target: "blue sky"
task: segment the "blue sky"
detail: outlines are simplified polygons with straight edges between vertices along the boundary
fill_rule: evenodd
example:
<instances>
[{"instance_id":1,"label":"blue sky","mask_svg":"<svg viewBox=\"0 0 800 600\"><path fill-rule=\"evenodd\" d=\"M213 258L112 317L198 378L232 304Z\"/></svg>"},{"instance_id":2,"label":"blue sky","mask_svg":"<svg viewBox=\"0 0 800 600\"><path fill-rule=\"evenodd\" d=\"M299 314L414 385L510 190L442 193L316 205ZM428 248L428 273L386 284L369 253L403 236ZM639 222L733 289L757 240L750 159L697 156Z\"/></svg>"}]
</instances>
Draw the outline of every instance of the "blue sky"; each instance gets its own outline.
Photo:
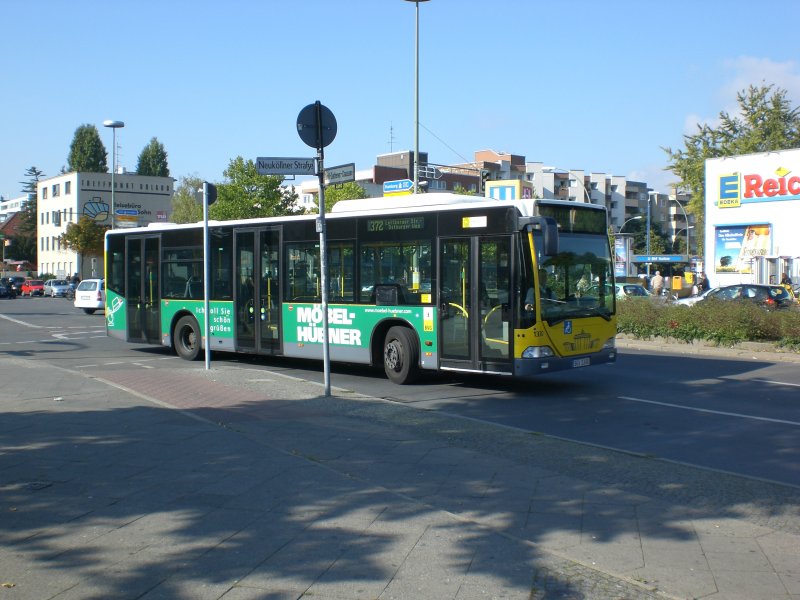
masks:
<instances>
[{"instance_id":1,"label":"blue sky","mask_svg":"<svg viewBox=\"0 0 800 600\"><path fill-rule=\"evenodd\" d=\"M134 171L139 153L154 136L166 146L172 177L195 175L219 183L231 158L315 156L297 135L295 124L301 108L319 99L338 119L338 136L325 151L325 166L355 162L357 170L372 166L378 154L414 148L414 3L401 0L231 0L225 1L185 0L3 0L0 10L0 195L18 197L26 168L34 165L52 177L64 167L76 127L95 123L111 158L112 134L101 125L105 119L123 120L127 126L118 132L118 163ZM471 160L476 149L510 152L551 166L629 176L665 191L671 180L662 146L679 147L698 121L714 122L720 110L734 110L736 92L751 84L774 83L787 90L793 106L800 103L800 67L795 29L800 20L800 2L763 0L641 2L580 0L432 0L420 4L420 151L427 151L431 162L444 164Z\"/></svg>"}]
</instances>

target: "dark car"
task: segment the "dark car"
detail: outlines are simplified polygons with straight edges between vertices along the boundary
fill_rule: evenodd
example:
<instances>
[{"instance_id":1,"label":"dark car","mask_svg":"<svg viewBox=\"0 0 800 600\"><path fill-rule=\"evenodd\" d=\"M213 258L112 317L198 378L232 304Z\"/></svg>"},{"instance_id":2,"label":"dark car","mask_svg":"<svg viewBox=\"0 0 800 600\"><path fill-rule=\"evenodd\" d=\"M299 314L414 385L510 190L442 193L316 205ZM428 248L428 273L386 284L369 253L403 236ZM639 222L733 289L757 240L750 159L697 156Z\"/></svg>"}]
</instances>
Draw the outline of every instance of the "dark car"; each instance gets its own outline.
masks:
<instances>
[{"instance_id":1,"label":"dark car","mask_svg":"<svg viewBox=\"0 0 800 600\"><path fill-rule=\"evenodd\" d=\"M792 296L783 286L777 285L755 284L736 284L716 288L706 293L699 302L706 302L712 300L719 300L723 301L740 300L752 301L766 308L789 308L795 306L795 302Z\"/></svg>"},{"instance_id":2,"label":"dark car","mask_svg":"<svg viewBox=\"0 0 800 600\"><path fill-rule=\"evenodd\" d=\"M0 283L0 298L9 298L11 299L16 298L16 291L5 283Z\"/></svg>"},{"instance_id":3,"label":"dark car","mask_svg":"<svg viewBox=\"0 0 800 600\"><path fill-rule=\"evenodd\" d=\"M25 277L19 276L11 276L5 279L3 283L8 287L14 291L16 295L21 295L21 287L25 280Z\"/></svg>"}]
</instances>

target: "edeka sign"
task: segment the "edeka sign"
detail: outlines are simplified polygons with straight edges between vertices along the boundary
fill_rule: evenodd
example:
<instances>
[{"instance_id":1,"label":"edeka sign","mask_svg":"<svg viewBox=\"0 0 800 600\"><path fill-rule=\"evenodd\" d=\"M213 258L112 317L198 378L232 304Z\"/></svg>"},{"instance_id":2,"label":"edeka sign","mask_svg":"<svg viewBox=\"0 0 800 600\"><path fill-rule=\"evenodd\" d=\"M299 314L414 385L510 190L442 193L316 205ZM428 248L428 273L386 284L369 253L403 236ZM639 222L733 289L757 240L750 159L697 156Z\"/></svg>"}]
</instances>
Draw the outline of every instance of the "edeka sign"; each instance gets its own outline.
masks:
<instances>
[{"instance_id":1,"label":"edeka sign","mask_svg":"<svg viewBox=\"0 0 800 600\"><path fill-rule=\"evenodd\" d=\"M777 201L800 200L800 175L795 175L788 169L779 166L772 175L765 175L754 173L745 174L737 173L721 175L719 179L719 199L717 204L719 208L735 208L747 203Z\"/></svg>"}]
</instances>

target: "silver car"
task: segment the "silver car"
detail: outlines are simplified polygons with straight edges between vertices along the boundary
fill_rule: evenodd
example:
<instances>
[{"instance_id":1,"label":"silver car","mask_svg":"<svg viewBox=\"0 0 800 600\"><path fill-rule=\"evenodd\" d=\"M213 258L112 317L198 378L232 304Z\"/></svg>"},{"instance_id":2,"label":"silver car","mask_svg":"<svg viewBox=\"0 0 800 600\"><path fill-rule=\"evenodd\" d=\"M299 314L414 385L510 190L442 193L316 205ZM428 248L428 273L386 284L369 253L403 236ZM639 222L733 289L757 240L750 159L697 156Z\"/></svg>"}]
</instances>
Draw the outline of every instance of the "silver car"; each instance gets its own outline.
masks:
<instances>
[{"instance_id":1,"label":"silver car","mask_svg":"<svg viewBox=\"0 0 800 600\"><path fill-rule=\"evenodd\" d=\"M70 287L68 281L61 279L50 279L45 282L43 288L43 295L53 297L65 297Z\"/></svg>"}]
</instances>

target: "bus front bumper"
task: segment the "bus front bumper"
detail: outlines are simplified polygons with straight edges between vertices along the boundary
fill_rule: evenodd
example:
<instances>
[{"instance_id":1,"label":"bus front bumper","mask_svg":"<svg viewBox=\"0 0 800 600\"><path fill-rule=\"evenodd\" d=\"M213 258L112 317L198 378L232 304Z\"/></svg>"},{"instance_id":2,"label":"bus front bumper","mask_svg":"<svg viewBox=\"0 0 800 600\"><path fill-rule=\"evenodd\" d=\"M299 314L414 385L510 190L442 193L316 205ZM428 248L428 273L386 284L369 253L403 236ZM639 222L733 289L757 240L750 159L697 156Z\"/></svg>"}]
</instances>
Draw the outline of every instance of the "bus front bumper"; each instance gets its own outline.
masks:
<instances>
[{"instance_id":1,"label":"bus front bumper","mask_svg":"<svg viewBox=\"0 0 800 600\"><path fill-rule=\"evenodd\" d=\"M541 358L519 359L514 359L514 374L519 377L529 377L546 373L558 371L572 370L578 368L603 364L608 364L616 362L617 354L616 348L607 348L596 353L565 357L558 357L554 356Z\"/></svg>"}]
</instances>

